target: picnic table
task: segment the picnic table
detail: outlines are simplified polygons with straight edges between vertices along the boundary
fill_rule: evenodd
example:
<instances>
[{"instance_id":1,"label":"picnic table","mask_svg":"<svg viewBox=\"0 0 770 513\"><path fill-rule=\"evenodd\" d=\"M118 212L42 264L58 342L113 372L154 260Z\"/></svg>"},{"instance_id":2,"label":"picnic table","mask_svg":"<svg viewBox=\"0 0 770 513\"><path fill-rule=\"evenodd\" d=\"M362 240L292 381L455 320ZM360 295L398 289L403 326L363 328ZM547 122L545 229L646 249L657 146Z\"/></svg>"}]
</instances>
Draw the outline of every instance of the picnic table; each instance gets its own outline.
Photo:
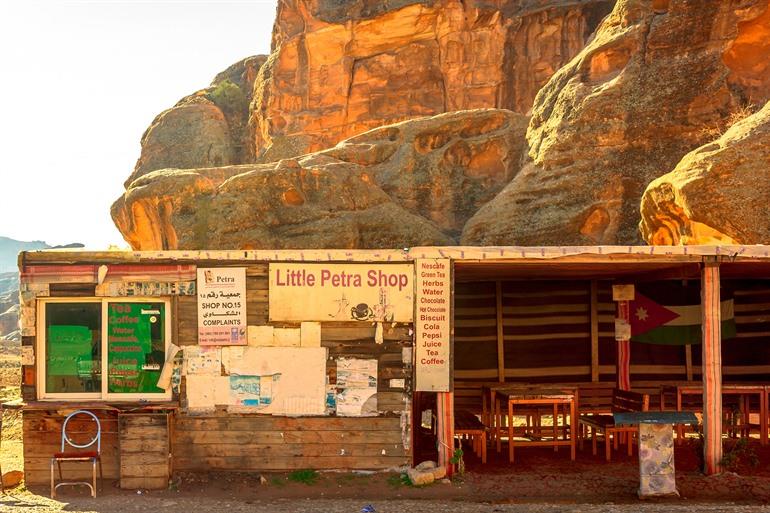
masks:
<instances>
[{"instance_id":1,"label":"picnic table","mask_svg":"<svg viewBox=\"0 0 770 513\"><path fill-rule=\"evenodd\" d=\"M571 458L574 462L576 455L576 441L575 437L577 412L576 391L541 387L534 389L530 387L507 387L494 392L501 397L501 401L507 403L507 411L509 450L509 461L514 463L515 455L515 447L540 446L554 446L554 451L558 451L558 446L569 446L571 451ZM541 407L546 406L552 408L553 414L552 439L543 438L531 440L515 440L513 419L518 407ZM569 411L569 436L567 436L567 411L562 411L563 423L562 438L559 439L558 418L561 407Z\"/></svg>"},{"instance_id":2,"label":"picnic table","mask_svg":"<svg viewBox=\"0 0 770 513\"><path fill-rule=\"evenodd\" d=\"M722 384L722 396L729 395L738 396L741 415L741 423L737 427L748 436L751 428L749 421L750 407L750 400L751 396L757 396L759 405L759 436L760 442L763 446L768 444L768 391L769 387L764 384ZM676 412L683 412L683 397L688 395L703 396L703 386L699 384L675 385L661 385L660 395L661 403L661 411L665 411L665 397L667 393L676 393ZM684 434L684 428L682 424L677 424L677 444L682 442Z\"/></svg>"}]
</instances>

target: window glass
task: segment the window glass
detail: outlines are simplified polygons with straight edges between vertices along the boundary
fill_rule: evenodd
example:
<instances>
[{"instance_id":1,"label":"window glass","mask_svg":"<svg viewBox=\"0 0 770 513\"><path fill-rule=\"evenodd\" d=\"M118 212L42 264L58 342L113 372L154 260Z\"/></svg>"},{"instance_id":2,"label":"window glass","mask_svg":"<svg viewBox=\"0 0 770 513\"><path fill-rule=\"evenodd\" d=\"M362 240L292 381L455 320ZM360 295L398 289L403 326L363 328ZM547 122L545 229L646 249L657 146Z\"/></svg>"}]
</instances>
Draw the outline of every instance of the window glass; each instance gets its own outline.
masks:
<instances>
[{"instance_id":1,"label":"window glass","mask_svg":"<svg viewBox=\"0 0 770 513\"><path fill-rule=\"evenodd\" d=\"M107 305L108 313L107 321L108 393L164 393L164 390L156 387L165 358L165 303L109 302Z\"/></svg>"},{"instance_id":2,"label":"window glass","mask_svg":"<svg viewBox=\"0 0 770 513\"><path fill-rule=\"evenodd\" d=\"M45 308L46 363L46 392L51 393L100 393L101 386L101 303L87 303L46 303Z\"/></svg>"}]
</instances>

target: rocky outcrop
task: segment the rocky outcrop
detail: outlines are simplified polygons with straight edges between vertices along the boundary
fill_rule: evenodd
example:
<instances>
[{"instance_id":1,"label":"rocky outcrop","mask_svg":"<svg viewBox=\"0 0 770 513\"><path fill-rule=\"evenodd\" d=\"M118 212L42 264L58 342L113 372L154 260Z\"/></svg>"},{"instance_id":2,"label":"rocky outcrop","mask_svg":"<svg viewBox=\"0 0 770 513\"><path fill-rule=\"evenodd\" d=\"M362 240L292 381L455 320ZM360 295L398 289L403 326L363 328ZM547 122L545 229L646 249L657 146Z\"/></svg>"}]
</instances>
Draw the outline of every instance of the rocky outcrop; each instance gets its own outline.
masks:
<instances>
[{"instance_id":1,"label":"rocky outcrop","mask_svg":"<svg viewBox=\"0 0 770 513\"><path fill-rule=\"evenodd\" d=\"M255 145L261 161L266 162L328 148L342 140L373 128L411 118L466 109L497 107L527 114L537 92L556 70L578 53L600 20L608 13L615 0L495 0L401 0L382 2L359 0L289 0L280 2L274 30L273 51L257 80L251 117Z\"/></svg>"},{"instance_id":2,"label":"rocky outcrop","mask_svg":"<svg viewBox=\"0 0 770 513\"><path fill-rule=\"evenodd\" d=\"M266 56L253 56L238 62L216 76L210 87L199 91L182 99L173 107L159 114L145 132L141 141L142 150L133 172L124 185L127 185L137 178L154 170L166 168L188 168L211 167L250 162L254 160L253 140L248 131L248 107L252 99L254 82L259 69L266 60Z\"/></svg>"},{"instance_id":3,"label":"rocky outcrop","mask_svg":"<svg viewBox=\"0 0 770 513\"><path fill-rule=\"evenodd\" d=\"M713 139L713 133L749 103L766 102L770 97L766 71L770 56L767 39L762 37L767 32L768 0L727 0L716 2L677 0L620 0L610 15L601 24L594 38L570 63L557 72L537 96L527 136L531 161L496 198L486 205L464 226L462 244L511 244L534 245L639 243L640 199L649 182L669 171L685 154Z\"/></svg>"},{"instance_id":4,"label":"rocky outcrop","mask_svg":"<svg viewBox=\"0 0 770 513\"><path fill-rule=\"evenodd\" d=\"M770 103L761 111L738 122L716 141L699 148L685 156L673 171L653 181L644 193L641 205L642 220L640 226L643 237L649 244L757 244L770 242L770 217L767 211L770 204Z\"/></svg>"},{"instance_id":5,"label":"rocky outcrop","mask_svg":"<svg viewBox=\"0 0 770 513\"><path fill-rule=\"evenodd\" d=\"M508 111L491 109L459 112L408 121L372 130L324 151L273 163L203 169L154 171L135 180L112 208L113 220L134 249L265 248L376 248L454 244L465 222L515 176L526 149L523 142L528 118Z\"/></svg>"}]
</instances>

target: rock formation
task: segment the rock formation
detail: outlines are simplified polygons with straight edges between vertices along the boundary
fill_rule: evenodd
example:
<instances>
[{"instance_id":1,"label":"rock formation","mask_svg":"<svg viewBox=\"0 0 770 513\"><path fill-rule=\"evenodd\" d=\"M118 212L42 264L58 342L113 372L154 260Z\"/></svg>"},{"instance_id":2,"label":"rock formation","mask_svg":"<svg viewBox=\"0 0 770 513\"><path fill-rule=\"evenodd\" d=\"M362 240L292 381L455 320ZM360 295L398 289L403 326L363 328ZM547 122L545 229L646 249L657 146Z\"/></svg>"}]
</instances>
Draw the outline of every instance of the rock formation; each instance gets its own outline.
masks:
<instances>
[{"instance_id":1,"label":"rock formation","mask_svg":"<svg viewBox=\"0 0 770 513\"><path fill-rule=\"evenodd\" d=\"M507 111L494 109L457 112L385 126L351 138L331 149L274 163L198 169L153 171L135 180L112 208L112 217L128 242L136 249L329 248L387 248L420 245L453 245L467 219L502 189L514 176L526 151L524 144L527 117Z\"/></svg>"},{"instance_id":2,"label":"rock formation","mask_svg":"<svg viewBox=\"0 0 770 513\"><path fill-rule=\"evenodd\" d=\"M770 51L768 40L768 0L728 0L711 2L680 0L620 0L583 51L554 75L537 96L527 136L531 161L496 198L486 205L464 227L462 244L510 244L533 245L638 243L639 206L643 190L653 180L669 171L685 154L712 139L714 130L726 124L733 114L751 103L763 103L770 99L770 79L767 73Z\"/></svg>"},{"instance_id":3,"label":"rock formation","mask_svg":"<svg viewBox=\"0 0 770 513\"><path fill-rule=\"evenodd\" d=\"M761 111L738 122L716 141L699 148L685 156L673 171L653 181L644 193L641 205L642 220L640 226L643 237L650 244L756 244L770 242L770 216L767 209L770 204L770 102Z\"/></svg>"},{"instance_id":4,"label":"rock formation","mask_svg":"<svg viewBox=\"0 0 770 513\"><path fill-rule=\"evenodd\" d=\"M173 107L159 114L145 132L141 139L142 152L133 172L126 182L126 186L135 179L156 169L212 167L253 161L254 149L248 131L248 107L252 98L254 83L259 69L266 60L266 56L253 56L238 62L216 76L210 87L199 91L182 99Z\"/></svg>"},{"instance_id":5,"label":"rock formation","mask_svg":"<svg viewBox=\"0 0 770 513\"><path fill-rule=\"evenodd\" d=\"M527 114L538 91L557 69L570 60L581 48L600 20L609 12L615 0L401 0L382 2L359 0L288 0L280 2L274 30L273 51L257 80L251 117L255 146L265 162L328 148L344 139L376 127L411 118L457 110L496 107Z\"/></svg>"}]
</instances>

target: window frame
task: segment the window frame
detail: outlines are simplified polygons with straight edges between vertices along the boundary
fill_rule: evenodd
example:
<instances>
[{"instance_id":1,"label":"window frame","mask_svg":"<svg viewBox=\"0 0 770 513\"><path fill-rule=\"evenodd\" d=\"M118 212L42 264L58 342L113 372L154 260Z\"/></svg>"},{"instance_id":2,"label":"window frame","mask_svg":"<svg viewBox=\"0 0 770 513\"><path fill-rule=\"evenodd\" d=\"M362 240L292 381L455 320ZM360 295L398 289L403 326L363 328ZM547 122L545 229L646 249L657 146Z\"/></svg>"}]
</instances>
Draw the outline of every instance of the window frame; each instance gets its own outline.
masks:
<instances>
[{"instance_id":1,"label":"window frame","mask_svg":"<svg viewBox=\"0 0 770 513\"><path fill-rule=\"evenodd\" d=\"M124 297L55 297L39 298L36 305L37 311L36 347L37 385L37 395L39 400L84 400L126 402L142 400L147 402L168 401L172 399L172 394L171 390L161 393L122 393L108 392L108 385L109 377L107 372L108 366L108 303L162 303L164 307L164 353L167 353L169 347L172 342L172 328L171 299L162 297L126 296ZM101 390L97 393L81 392L71 393L47 392L46 366L47 346L45 305L53 303L97 303L101 305L101 367L102 371Z\"/></svg>"}]
</instances>

